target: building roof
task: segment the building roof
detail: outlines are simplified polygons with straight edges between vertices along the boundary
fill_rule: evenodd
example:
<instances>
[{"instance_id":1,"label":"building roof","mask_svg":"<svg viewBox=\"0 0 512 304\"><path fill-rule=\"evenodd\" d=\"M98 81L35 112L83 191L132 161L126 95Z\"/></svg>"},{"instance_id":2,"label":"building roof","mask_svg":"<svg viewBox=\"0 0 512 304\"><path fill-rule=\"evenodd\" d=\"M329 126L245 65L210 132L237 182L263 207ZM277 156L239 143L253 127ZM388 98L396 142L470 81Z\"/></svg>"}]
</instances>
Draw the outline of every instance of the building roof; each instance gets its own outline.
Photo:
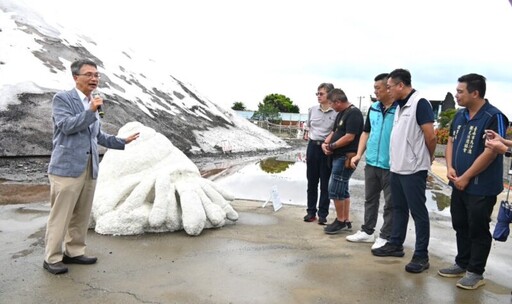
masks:
<instances>
[{"instance_id":1,"label":"building roof","mask_svg":"<svg viewBox=\"0 0 512 304\"><path fill-rule=\"evenodd\" d=\"M284 121L306 121L308 117L308 113L291 113L279 112L279 118ZM252 118L255 111L237 111L235 110L236 113L242 117L247 118L245 119L250 119Z\"/></svg>"}]
</instances>

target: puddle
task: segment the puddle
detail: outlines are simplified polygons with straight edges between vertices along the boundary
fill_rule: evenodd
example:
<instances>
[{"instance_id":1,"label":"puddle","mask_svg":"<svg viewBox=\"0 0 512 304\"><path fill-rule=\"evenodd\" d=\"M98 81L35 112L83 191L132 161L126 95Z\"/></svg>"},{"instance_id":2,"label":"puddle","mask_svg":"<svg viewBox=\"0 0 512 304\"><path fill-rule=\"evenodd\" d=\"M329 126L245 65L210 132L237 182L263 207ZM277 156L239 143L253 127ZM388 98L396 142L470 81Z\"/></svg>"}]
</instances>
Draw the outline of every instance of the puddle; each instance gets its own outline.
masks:
<instances>
[{"instance_id":1,"label":"puddle","mask_svg":"<svg viewBox=\"0 0 512 304\"><path fill-rule=\"evenodd\" d=\"M221 167L211 168L206 175L222 187L235 195L239 199L258 200L266 202L270 200L273 186L277 188L281 202L285 204L306 206L306 191L307 187L305 154L301 150L261 159L253 159L247 162L233 164L223 163ZM426 201L427 208L430 213L446 217L450 217L449 206L450 202L451 188L436 178L429 175L427 182ZM353 205L356 210L364 201L364 181L363 170L357 169L350 181L350 189Z\"/></svg>"},{"instance_id":2,"label":"puddle","mask_svg":"<svg viewBox=\"0 0 512 304\"><path fill-rule=\"evenodd\" d=\"M227 169L215 176L211 177L217 184L234 194L236 198L242 199L266 201L270 200L273 187L276 187L281 201L284 204L306 206L307 188L305 154L301 151L296 151L262 159L258 159L242 164L238 164ZM363 187L364 183L363 180L352 177L350 181L350 187L357 186Z\"/></svg>"},{"instance_id":3,"label":"puddle","mask_svg":"<svg viewBox=\"0 0 512 304\"><path fill-rule=\"evenodd\" d=\"M45 226L49 211L49 204L35 204L21 205L0 205L0 231L5 232L28 231L35 231L41 227Z\"/></svg>"},{"instance_id":4,"label":"puddle","mask_svg":"<svg viewBox=\"0 0 512 304\"><path fill-rule=\"evenodd\" d=\"M441 182L435 177L429 174L427 181L426 200L427 198L426 204L427 208L430 213L434 213L438 215L450 217L450 209L451 191L451 187Z\"/></svg>"},{"instance_id":5,"label":"puddle","mask_svg":"<svg viewBox=\"0 0 512 304\"><path fill-rule=\"evenodd\" d=\"M441 216L450 217L450 195L438 190L432 190L426 189L426 205L429 213L434 213Z\"/></svg>"}]
</instances>

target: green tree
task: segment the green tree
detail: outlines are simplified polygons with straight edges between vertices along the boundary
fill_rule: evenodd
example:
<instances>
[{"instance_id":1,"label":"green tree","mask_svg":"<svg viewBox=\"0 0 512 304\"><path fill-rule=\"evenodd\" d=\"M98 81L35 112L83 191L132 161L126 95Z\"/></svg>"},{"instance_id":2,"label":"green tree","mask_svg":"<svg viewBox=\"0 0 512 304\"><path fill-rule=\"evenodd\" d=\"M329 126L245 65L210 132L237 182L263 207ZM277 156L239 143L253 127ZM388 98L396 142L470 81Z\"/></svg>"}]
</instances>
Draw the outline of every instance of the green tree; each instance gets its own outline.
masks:
<instances>
[{"instance_id":1,"label":"green tree","mask_svg":"<svg viewBox=\"0 0 512 304\"><path fill-rule=\"evenodd\" d=\"M244 111L246 110L246 106L242 103L244 102L234 102L232 107L230 108L237 111Z\"/></svg>"},{"instance_id":2,"label":"green tree","mask_svg":"<svg viewBox=\"0 0 512 304\"><path fill-rule=\"evenodd\" d=\"M279 111L275 106L271 104L267 104L259 103L258 108L258 109L253 115L251 119L254 120L267 120L273 122L279 122L280 120Z\"/></svg>"},{"instance_id":3,"label":"green tree","mask_svg":"<svg viewBox=\"0 0 512 304\"><path fill-rule=\"evenodd\" d=\"M254 120L268 120L274 122L280 122L279 112L292 113L300 113L299 107L292 102L289 98L284 95L280 94L270 94L265 96L264 100L258 104L258 110L254 114L252 118Z\"/></svg>"},{"instance_id":4,"label":"green tree","mask_svg":"<svg viewBox=\"0 0 512 304\"><path fill-rule=\"evenodd\" d=\"M439 129L447 128L451 122L457 110L455 109L447 109L439 114L439 119L438 117L439 125Z\"/></svg>"},{"instance_id":5,"label":"green tree","mask_svg":"<svg viewBox=\"0 0 512 304\"><path fill-rule=\"evenodd\" d=\"M293 102L289 98L284 95L280 94L270 94L265 97L263 101L263 105L271 105L278 109L279 112L294 113L300 113L299 108L298 106L293 104ZM262 104L260 103L259 107Z\"/></svg>"}]
</instances>

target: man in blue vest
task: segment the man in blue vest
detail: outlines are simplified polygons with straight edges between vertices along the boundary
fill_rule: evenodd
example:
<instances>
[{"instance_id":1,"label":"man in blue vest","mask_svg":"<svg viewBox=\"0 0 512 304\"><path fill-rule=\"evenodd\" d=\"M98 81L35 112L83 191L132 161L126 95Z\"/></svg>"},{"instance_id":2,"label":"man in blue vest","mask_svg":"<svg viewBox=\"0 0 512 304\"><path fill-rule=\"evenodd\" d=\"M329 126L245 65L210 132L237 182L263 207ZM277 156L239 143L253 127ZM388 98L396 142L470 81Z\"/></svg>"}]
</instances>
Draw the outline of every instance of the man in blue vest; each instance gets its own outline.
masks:
<instances>
[{"instance_id":1,"label":"man in blue vest","mask_svg":"<svg viewBox=\"0 0 512 304\"><path fill-rule=\"evenodd\" d=\"M410 262L405 267L405 271L413 273L420 273L429 268L428 248L430 235L430 228L429 215L426 206L426 179L433 160L436 143L436 138L433 125L434 121L434 114L430 102L419 94L411 85L411 75L409 71L404 69L396 69L390 73L387 82L387 87L391 96L398 104L394 119L393 127L390 138L390 177L391 193L393 201L393 217L392 232L389 240L384 246L372 250L372 254L376 256L391 256L400 257L404 256L403 244L405 240L408 228L409 214L411 214L415 225L416 239L414 253Z\"/></svg>"},{"instance_id":2,"label":"man in blue vest","mask_svg":"<svg viewBox=\"0 0 512 304\"><path fill-rule=\"evenodd\" d=\"M375 241L371 248L374 249L382 247L387 241L391 235L392 223L392 211L391 192L389 180L390 173L389 156L389 145L391 132L396 108L396 104L387 91L387 85L388 73L383 73L376 76L374 80L374 92L378 100L372 104L368 112L363 131L359 142L357 154L351 159L351 166L355 169L364 152L366 151L365 182L365 200L364 223L359 231L346 237L347 241L354 242L370 243ZM385 200L383 217L384 221L380 231L380 235L375 239L374 234L378 217L381 192L384 192L384 200Z\"/></svg>"},{"instance_id":3,"label":"man in blue vest","mask_svg":"<svg viewBox=\"0 0 512 304\"><path fill-rule=\"evenodd\" d=\"M465 289L475 289L485 284L483 276L492 241L489 224L497 196L503 189L503 156L490 148L486 148L485 129L492 130L504 138L508 124L508 118L485 99L486 87L485 77L477 74L468 74L459 78L455 96L459 106L465 107L457 112L452 122L446 149L447 176L453 189L450 208L453 228L456 232L457 254L454 265L439 270L438 274L444 277L463 277L456 282L456 286Z\"/></svg>"}]
</instances>

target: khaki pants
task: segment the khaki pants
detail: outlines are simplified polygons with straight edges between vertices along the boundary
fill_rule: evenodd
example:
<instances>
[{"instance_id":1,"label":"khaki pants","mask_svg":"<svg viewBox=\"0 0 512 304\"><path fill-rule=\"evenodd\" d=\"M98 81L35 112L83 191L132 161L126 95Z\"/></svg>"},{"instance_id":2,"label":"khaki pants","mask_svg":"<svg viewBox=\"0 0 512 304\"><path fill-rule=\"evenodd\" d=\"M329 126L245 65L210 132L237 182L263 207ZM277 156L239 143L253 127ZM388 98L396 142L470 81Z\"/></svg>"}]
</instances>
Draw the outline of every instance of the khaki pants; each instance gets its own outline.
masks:
<instances>
[{"instance_id":1,"label":"khaki pants","mask_svg":"<svg viewBox=\"0 0 512 304\"><path fill-rule=\"evenodd\" d=\"M86 245L85 241L89 223L90 216L96 183L92 178L92 169L91 156L85 170L79 177L62 177L49 174L49 178L51 186L50 193L51 211L48 219L45 240L46 245L45 250L45 261L51 264L62 261L63 253L71 257L79 256L84 254Z\"/></svg>"}]
</instances>

